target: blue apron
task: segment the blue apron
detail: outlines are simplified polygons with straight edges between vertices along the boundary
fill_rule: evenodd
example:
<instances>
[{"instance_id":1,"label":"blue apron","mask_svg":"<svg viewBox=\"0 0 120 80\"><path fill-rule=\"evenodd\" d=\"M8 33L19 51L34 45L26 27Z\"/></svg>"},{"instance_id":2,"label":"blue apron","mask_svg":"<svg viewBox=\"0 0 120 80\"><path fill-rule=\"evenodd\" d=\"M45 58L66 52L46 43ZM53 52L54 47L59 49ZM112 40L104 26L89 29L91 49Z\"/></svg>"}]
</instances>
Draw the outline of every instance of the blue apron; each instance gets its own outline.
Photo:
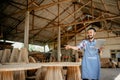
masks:
<instances>
[{"instance_id":1,"label":"blue apron","mask_svg":"<svg viewBox=\"0 0 120 80\"><path fill-rule=\"evenodd\" d=\"M96 41L94 39L91 43L89 40L84 40L80 43L81 44L77 46L81 49L84 49L84 52L82 62L82 79L98 79L99 80L100 78L100 60L99 56L98 49L95 48Z\"/></svg>"}]
</instances>

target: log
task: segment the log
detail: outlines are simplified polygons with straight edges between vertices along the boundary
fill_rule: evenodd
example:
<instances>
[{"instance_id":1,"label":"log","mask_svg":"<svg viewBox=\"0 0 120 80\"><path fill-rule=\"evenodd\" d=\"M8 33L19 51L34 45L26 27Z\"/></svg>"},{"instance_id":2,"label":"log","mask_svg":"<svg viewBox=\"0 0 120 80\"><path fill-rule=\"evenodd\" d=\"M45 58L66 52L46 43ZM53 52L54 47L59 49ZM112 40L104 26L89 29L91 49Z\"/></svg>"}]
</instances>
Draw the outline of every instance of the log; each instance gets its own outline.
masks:
<instances>
[{"instance_id":1,"label":"log","mask_svg":"<svg viewBox=\"0 0 120 80\"><path fill-rule=\"evenodd\" d=\"M3 53L3 50L0 50L0 64L1 62L2 57Z\"/></svg>"},{"instance_id":2,"label":"log","mask_svg":"<svg viewBox=\"0 0 120 80\"><path fill-rule=\"evenodd\" d=\"M28 63L29 62L28 59L28 52L26 48L22 48L20 51L20 53L18 49L13 49L10 60L10 62L14 62L23 63ZM15 71L14 74L14 79L17 80L25 80L25 71L21 70L22 71Z\"/></svg>"},{"instance_id":3,"label":"log","mask_svg":"<svg viewBox=\"0 0 120 80\"><path fill-rule=\"evenodd\" d=\"M46 70L47 72L47 67L42 67L38 69L36 73L36 79L34 80L45 80Z\"/></svg>"},{"instance_id":4,"label":"log","mask_svg":"<svg viewBox=\"0 0 120 80\"><path fill-rule=\"evenodd\" d=\"M4 71L6 72L1 72L1 79L0 80L13 80L13 72L11 71Z\"/></svg>"},{"instance_id":5,"label":"log","mask_svg":"<svg viewBox=\"0 0 120 80\"><path fill-rule=\"evenodd\" d=\"M31 77L29 76L34 76L36 71L38 70L36 69L32 69L34 70L27 70L27 78ZM31 56L29 56L29 62L32 63L36 63L36 60Z\"/></svg>"},{"instance_id":6,"label":"log","mask_svg":"<svg viewBox=\"0 0 120 80\"><path fill-rule=\"evenodd\" d=\"M47 67L47 71L45 76L45 80L59 80L57 79L62 80L63 80L63 78L61 70L63 68L59 67L51 66L52 67Z\"/></svg>"},{"instance_id":7,"label":"log","mask_svg":"<svg viewBox=\"0 0 120 80\"><path fill-rule=\"evenodd\" d=\"M14 48L12 51L10 58L10 62L17 62L18 61L19 53L19 49L18 48Z\"/></svg>"},{"instance_id":8,"label":"log","mask_svg":"<svg viewBox=\"0 0 120 80\"><path fill-rule=\"evenodd\" d=\"M28 52L26 48L21 48L20 53L18 60L18 62L23 62L28 63L29 62L28 57Z\"/></svg>"},{"instance_id":9,"label":"log","mask_svg":"<svg viewBox=\"0 0 120 80\"><path fill-rule=\"evenodd\" d=\"M10 58L11 52L11 50L9 49L5 49L3 53L3 57L2 58L1 63L8 63Z\"/></svg>"},{"instance_id":10,"label":"log","mask_svg":"<svg viewBox=\"0 0 120 80\"><path fill-rule=\"evenodd\" d=\"M28 57L28 53L27 48L21 48L20 53L18 60L18 62L28 63L29 62ZM25 80L25 71L19 71L16 73L19 73L18 77L19 76L20 77L19 80Z\"/></svg>"},{"instance_id":11,"label":"log","mask_svg":"<svg viewBox=\"0 0 120 80\"><path fill-rule=\"evenodd\" d=\"M81 77L80 70L79 66L76 66L72 67L68 67L67 70L67 80L81 80Z\"/></svg>"}]
</instances>

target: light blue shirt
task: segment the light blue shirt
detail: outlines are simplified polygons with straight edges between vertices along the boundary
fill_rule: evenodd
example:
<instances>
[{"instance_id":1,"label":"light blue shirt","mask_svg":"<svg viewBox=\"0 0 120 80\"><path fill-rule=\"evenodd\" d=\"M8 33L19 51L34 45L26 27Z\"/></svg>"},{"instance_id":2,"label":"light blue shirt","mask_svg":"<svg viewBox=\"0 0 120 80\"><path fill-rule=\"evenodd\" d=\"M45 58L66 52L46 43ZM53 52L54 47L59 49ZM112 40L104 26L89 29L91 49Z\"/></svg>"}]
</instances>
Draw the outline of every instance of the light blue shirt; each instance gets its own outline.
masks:
<instances>
[{"instance_id":1,"label":"light blue shirt","mask_svg":"<svg viewBox=\"0 0 120 80\"><path fill-rule=\"evenodd\" d=\"M94 40L91 42L88 40L83 40L77 47L80 49L84 49L84 52L82 62L82 79L85 79L83 78L88 79L100 79L100 60L99 56L98 49L95 48L96 40Z\"/></svg>"}]
</instances>

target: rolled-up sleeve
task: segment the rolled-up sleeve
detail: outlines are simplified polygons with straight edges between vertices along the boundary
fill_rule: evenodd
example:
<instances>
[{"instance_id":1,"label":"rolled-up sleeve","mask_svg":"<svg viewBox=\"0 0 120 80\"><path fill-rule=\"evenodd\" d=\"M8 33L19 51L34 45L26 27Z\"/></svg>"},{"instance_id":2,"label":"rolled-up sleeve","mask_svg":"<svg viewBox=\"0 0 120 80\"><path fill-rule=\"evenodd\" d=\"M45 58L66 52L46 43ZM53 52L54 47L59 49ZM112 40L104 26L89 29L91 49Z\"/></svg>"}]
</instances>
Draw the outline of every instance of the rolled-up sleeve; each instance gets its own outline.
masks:
<instances>
[{"instance_id":1,"label":"rolled-up sleeve","mask_svg":"<svg viewBox=\"0 0 120 80\"><path fill-rule=\"evenodd\" d=\"M85 49L86 45L86 41L84 40L81 42L76 46L80 49L80 50Z\"/></svg>"}]
</instances>

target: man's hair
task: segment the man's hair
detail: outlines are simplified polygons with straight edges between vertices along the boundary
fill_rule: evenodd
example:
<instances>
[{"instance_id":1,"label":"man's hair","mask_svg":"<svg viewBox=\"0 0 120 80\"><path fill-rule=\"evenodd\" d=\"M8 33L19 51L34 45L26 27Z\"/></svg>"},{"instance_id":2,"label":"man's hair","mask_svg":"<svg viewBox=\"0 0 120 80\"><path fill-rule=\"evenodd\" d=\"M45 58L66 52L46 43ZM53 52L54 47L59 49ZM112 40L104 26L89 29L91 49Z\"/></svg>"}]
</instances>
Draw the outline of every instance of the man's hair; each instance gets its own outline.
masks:
<instances>
[{"instance_id":1,"label":"man's hair","mask_svg":"<svg viewBox=\"0 0 120 80\"><path fill-rule=\"evenodd\" d=\"M90 30L94 30L92 31L96 32L96 29L91 27L92 28L90 28L86 31Z\"/></svg>"}]
</instances>

